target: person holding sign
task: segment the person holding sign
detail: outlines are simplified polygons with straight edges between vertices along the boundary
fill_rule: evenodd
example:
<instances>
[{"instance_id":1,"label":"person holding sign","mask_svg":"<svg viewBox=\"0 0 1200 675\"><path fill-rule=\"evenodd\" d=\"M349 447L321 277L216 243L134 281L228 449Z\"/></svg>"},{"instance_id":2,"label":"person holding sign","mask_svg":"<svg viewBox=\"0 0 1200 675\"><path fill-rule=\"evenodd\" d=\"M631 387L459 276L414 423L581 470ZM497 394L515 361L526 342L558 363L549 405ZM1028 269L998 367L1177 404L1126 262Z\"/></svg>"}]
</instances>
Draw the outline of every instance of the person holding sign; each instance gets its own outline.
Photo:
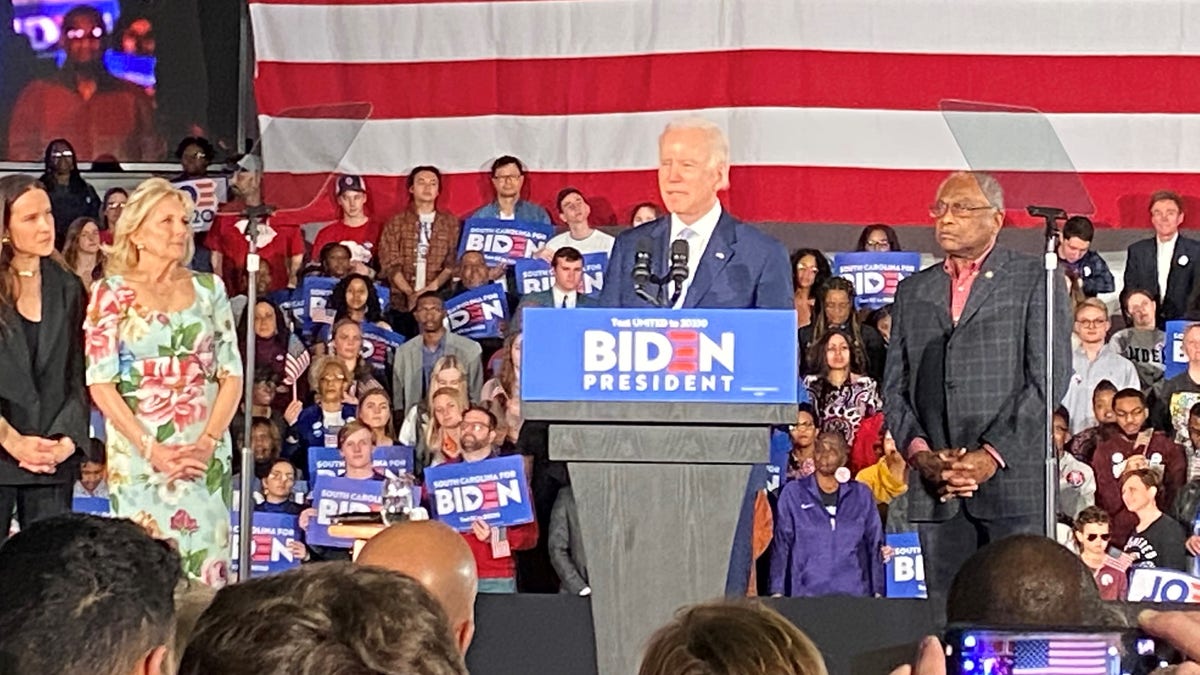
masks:
<instances>
[{"instance_id":1,"label":"person holding sign","mask_svg":"<svg viewBox=\"0 0 1200 675\"><path fill-rule=\"evenodd\" d=\"M287 460L278 459L271 466L269 472L263 482L263 500L255 505L255 512L268 513L277 513L298 516L304 511L303 506L295 501L294 487L296 482L295 469ZM311 557L304 542L292 540L287 544L296 560L307 561Z\"/></svg>"},{"instance_id":2,"label":"person holding sign","mask_svg":"<svg viewBox=\"0 0 1200 675\"><path fill-rule=\"evenodd\" d=\"M516 593L516 567L511 552L532 549L537 545L539 533L536 519L528 523L511 527L492 527L482 520L475 520L472 524L472 530L462 535L471 548L477 564L480 593ZM463 413L461 437L462 452L457 461L473 463L499 456L495 446L496 434L496 418L490 411L474 404Z\"/></svg>"},{"instance_id":3,"label":"person holding sign","mask_svg":"<svg viewBox=\"0 0 1200 675\"><path fill-rule=\"evenodd\" d=\"M684 262L689 273L682 284L665 284L659 287L664 301L678 308L756 308L789 309L793 307L791 277L786 249L778 241L724 211L717 193L729 187L729 144L722 130L713 122L693 116L669 122L659 138L658 182L663 201L671 216L622 232L614 242L599 303L608 307L645 307L653 305L638 294L631 272L649 250L652 273L666 277L676 240L684 242L689 253Z\"/></svg>"},{"instance_id":4,"label":"person holding sign","mask_svg":"<svg viewBox=\"0 0 1200 675\"><path fill-rule=\"evenodd\" d=\"M461 222L453 213L438 208L436 203L440 193L441 173L435 166L418 166L411 170L406 181L411 200L405 210L388 221L381 231L377 253L382 278L391 284L391 307L394 312L405 314L413 310L417 299L424 292L439 290L451 281L457 264L457 249L461 232Z\"/></svg>"},{"instance_id":5,"label":"person holding sign","mask_svg":"<svg viewBox=\"0 0 1200 675\"><path fill-rule=\"evenodd\" d=\"M817 439L816 474L784 484L779 496L773 552L771 561L770 590L773 596L810 597L837 594L880 597L884 595L886 579L882 552L884 543L882 524L870 488L852 479L845 465L849 448L841 435L833 432L822 432Z\"/></svg>"},{"instance_id":6,"label":"person holding sign","mask_svg":"<svg viewBox=\"0 0 1200 675\"><path fill-rule=\"evenodd\" d=\"M858 252L898 252L903 250L900 244L898 236L893 228L884 224L875 224L864 227L859 237L854 250Z\"/></svg>"},{"instance_id":7,"label":"person holding sign","mask_svg":"<svg viewBox=\"0 0 1200 675\"><path fill-rule=\"evenodd\" d=\"M185 268L192 244L188 196L162 179L154 178L144 181L133 194L117 227L105 279L96 283L84 326L88 366L86 376L94 403L105 416L111 500L115 516L132 517L154 535L176 541L188 576L214 586L224 585L230 564L229 530L231 441L227 430L241 398L243 365L238 350L233 318L224 287L214 275L191 272Z\"/></svg>"},{"instance_id":8,"label":"person holding sign","mask_svg":"<svg viewBox=\"0 0 1200 675\"><path fill-rule=\"evenodd\" d=\"M337 447L345 463L345 469L338 473L338 477L342 477L351 479L381 481L385 480L385 474L373 466L374 435L371 429L358 420L351 420L339 430Z\"/></svg>"},{"instance_id":9,"label":"person holding sign","mask_svg":"<svg viewBox=\"0 0 1200 675\"><path fill-rule=\"evenodd\" d=\"M303 468L307 466L307 448L311 446L334 447L339 429L356 416L356 405L346 402L346 392L352 376L343 363L335 357L323 357L310 371L310 382L318 397L318 403L304 408L299 400L293 400L283 415L290 426L288 437L285 442L284 455L297 466Z\"/></svg>"}]
</instances>

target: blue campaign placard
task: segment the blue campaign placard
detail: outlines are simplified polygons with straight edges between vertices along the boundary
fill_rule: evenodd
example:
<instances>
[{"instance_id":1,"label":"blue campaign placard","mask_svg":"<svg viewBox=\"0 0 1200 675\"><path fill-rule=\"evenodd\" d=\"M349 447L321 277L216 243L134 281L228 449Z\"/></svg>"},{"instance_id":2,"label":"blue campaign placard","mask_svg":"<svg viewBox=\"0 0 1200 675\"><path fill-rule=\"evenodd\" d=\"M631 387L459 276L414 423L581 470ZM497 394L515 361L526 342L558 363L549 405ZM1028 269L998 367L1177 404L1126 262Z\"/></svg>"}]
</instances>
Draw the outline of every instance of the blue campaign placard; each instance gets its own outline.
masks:
<instances>
[{"instance_id":1,"label":"blue campaign placard","mask_svg":"<svg viewBox=\"0 0 1200 675\"><path fill-rule=\"evenodd\" d=\"M472 339L502 337L501 323L507 321L507 300L505 290L500 284L492 283L467 291L452 298L445 303L445 307L450 328L455 334Z\"/></svg>"},{"instance_id":2,"label":"blue campaign placard","mask_svg":"<svg viewBox=\"0 0 1200 675\"><path fill-rule=\"evenodd\" d=\"M313 507L317 514L309 521L306 539L309 544L337 548L352 548L354 543L352 539L339 538L331 536L328 531L334 517L342 513L379 511L382 507L382 493L385 481L321 477L316 482L313 494Z\"/></svg>"},{"instance_id":3,"label":"blue campaign placard","mask_svg":"<svg viewBox=\"0 0 1200 675\"><path fill-rule=\"evenodd\" d=\"M391 355L405 342L405 338L400 334L369 322L362 322L363 340L362 356L371 366L375 372L390 379L391 375L389 364Z\"/></svg>"},{"instance_id":4,"label":"blue campaign placard","mask_svg":"<svg viewBox=\"0 0 1200 675\"><path fill-rule=\"evenodd\" d=\"M372 452L372 466L394 475L413 472L414 462L414 450L412 446L396 445L392 446L376 446ZM345 462L337 448L317 447L308 448L308 474L311 482L321 478L336 477L345 470Z\"/></svg>"},{"instance_id":5,"label":"blue campaign placard","mask_svg":"<svg viewBox=\"0 0 1200 675\"><path fill-rule=\"evenodd\" d=\"M297 516L281 513L254 512L252 516L251 577L269 575L297 567L303 562L294 555L289 546L290 542L301 541L300 530ZM238 558L240 530L239 512L231 513L232 570L235 575L239 573L240 567Z\"/></svg>"},{"instance_id":6,"label":"blue campaign placard","mask_svg":"<svg viewBox=\"0 0 1200 675\"><path fill-rule=\"evenodd\" d=\"M550 290L553 284L553 277L550 263L537 259L525 259L514 262L514 273L516 280L518 294L523 295ZM603 289L604 274L608 264L609 255L604 252L583 254L583 274L580 286L577 291L586 295L597 294Z\"/></svg>"},{"instance_id":7,"label":"blue campaign placard","mask_svg":"<svg viewBox=\"0 0 1200 675\"><path fill-rule=\"evenodd\" d=\"M523 359L521 379L523 401L627 401L741 403L797 403L796 313L789 310L706 310L580 308L569 310L526 308L523 317L525 354L537 354L537 359Z\"/></svg>"},{"instance_id":8,"label":"blue campaign placard","mask_svg":"<svg viewBox=\"0 0 1200 675\"><path fill-rule=\"evenodd\" d=\"M488 218L471 218L464 223L458 253L459 259L466 251L480 251L489 266L530 257L553 236L554 230L552 224L515 220L507 220Z\"/></svg>"},{"instance_id":9,"label":"blue campaign placard","mask_svg":"<svg viewBox=\"0 0 1200 675\"><path fill-rule=\"evenodd\" d=\"M875 309L893 303L897 283L920 270L920 254L916 252L852 252L834 254L832 274L848 279L854 284L857 308Z\"/></svg>"},{"instance_id":10,"label":"blue campaign placard","mask_svg":"<svg viewBox=\"0 0 1200 675\"><path fill-rule=\"evenodd\" d=\"M339 280L331 277L307 276L302 279L300 287L295 294L299 298L294 303L294 314L301 326L301 332L305 335L310 335L315 324L332 324L334 320L334 311L328 308L328 300ZM381 309L386 310L390 301L390 290L384 285L376 283L375 287L378 295Z\"/></svg>"},{"instance_id":11,"label":"blue campaign placard","mask_svg":"<svg viewBox=\"0 0 1200 675\"><path fill-rule=\"evenodd\" d=\"M493 527L517 525L532 522L534 518L530 493L527 486L523 459L519 456L507 456L470 463L466 462L429 467L425 471L425 489L430 495L435 517L458 531L470 531L472 521L483 520Z\"/></svg>"},{"instance_id":12,"label":"blue campaign placard","mask_svg":"<svg viewBox=\"0 0 1200 675\"><path fill-rule=\"evenodd\" d=\"M1165 330L1166 338L1164 348L1164 378L1169 379L1187 370L1187 358L1183 348L1183 334L1185 327L1196 322L1181 320L1166 321Z\"/></svg>"},{"instance_id":13,"label":"blue campaign placard","mask_svg":"<svg viewBox=\"0 0 1200 675\"><path fill-rule=\"evenodd\" d=\"M922 553L917 531L886 534L886 542L894 551L893 559L886 565L887 582L886 587L887 598L927 598L927 593Z\"/></svg>"},{"instance_id":14,"label":"blue campaign placard","mask_svg":"<svg viewBox=\"0 0 1200 675\"><path fill-rule=\"evenodd\" d=\"M72 501L72 512L85 513L94 515L107 516L111 515L111 506L109 498L97 497L83 497L75 496Z\"/></svg>"}]
</instances>

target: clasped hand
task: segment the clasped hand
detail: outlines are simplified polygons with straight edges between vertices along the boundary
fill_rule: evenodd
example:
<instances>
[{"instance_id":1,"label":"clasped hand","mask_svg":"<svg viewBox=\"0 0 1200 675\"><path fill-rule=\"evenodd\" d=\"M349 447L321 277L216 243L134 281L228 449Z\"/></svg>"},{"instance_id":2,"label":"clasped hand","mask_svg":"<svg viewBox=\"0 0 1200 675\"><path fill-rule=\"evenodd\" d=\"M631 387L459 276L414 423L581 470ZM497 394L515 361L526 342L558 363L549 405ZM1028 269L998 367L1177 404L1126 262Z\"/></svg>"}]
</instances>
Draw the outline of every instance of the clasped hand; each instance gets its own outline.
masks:
<instances>
[{"instance_id":1,"label":"clasped hand","mask_svg":"<svg viewBox=\"0 0 1200 675\"><path fill-rule=\"evenodd\" d=\"M32 473L51 474L55 473L59 464L74 454L75 450L74 442L69 438L65 437L55 440L34 436L19 435L6 450L17 460L19 467Z\"/></svg>"},{"instance_id":2,"label":"clasped hand","mask_svg":"<svg viewBox=\"0 0 1200 675\"><path fill-rule=\"evenodd\" d=\"M998 468L995 458L983 448L969 451L960 448L916 453L914 457L914 464L925 479L937 486L939 496L943 502L955 497L968 498L973 496L980 486L994 475Z\"/></svg>"},{"instance_id":3,"label":"clasped hand","mask_svg":"<svg viewBox=\"0 0 1200 675\"><path fill-rule=\"evenodd\" d=\"M215 442L206 437L199 442L191 444L167 445L156 443L151 445L149 460L153 468L166 476L169 484L179 480L194 480L204 476L215 448Z\"/></svg>"}]
</instances>

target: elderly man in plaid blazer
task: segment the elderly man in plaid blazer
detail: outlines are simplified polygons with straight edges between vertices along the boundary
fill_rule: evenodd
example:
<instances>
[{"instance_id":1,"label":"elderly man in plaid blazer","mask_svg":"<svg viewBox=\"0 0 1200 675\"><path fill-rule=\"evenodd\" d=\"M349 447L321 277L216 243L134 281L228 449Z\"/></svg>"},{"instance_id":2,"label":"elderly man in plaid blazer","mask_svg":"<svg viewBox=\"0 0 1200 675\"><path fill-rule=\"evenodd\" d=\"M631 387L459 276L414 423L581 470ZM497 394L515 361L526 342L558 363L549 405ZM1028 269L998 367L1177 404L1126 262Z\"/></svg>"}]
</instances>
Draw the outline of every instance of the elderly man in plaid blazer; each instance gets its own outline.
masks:
<instances>
[{"instance_id":1,"label":"elderly man in plaid blazer","mask_svg":"<svg viewBox=\"0 0 1200 675\"><path fill-rule=\"evenodd\" d=\"M996 247L996 239L1004 219L1003 193L996 179L983 173L954 173L942 183L930 211L946 260L905 279L897 289L884 385L886 423L912 467L909 519L918 524L926 569L926 579L930 594L946 592L957 569L981 546L1012 533L1039 533L1043 524L1045 429L1045 273L1039 259ZM1055 288L1057 310L1053 401L1061 401L1070 375L1070 319L1064 282Z\"/></svg>"}]
</instances>

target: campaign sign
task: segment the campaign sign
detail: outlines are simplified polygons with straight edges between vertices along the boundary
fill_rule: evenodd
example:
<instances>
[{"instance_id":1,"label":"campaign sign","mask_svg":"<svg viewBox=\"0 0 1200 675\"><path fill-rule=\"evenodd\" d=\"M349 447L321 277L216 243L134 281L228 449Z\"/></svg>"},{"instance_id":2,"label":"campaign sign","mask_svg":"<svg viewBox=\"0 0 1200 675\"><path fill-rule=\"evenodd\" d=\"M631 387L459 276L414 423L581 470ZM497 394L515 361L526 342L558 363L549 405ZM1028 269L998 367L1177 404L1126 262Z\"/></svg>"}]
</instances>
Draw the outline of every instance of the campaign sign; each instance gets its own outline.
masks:
<instances>
[{"instance_id":1,"label":"campaign sign","mask_svg":"<svg viewBox=\"0 0 1200 675\"><path fill-rule=\"evenodd\" d=\"M489 266L530 257L552 237L554 230L552 224L513 220L507 220L488 218L472 218L467 220L463 227L458 253L459 259L467 251L480 251Z\"/></svg>"},{"instance_id":2,"label":"campaign sign","mask_svg":"<svg viewBox=\"0 0 1200 675\"><path fill-rule=\"evenodd\" d=\"M856 296L856 308L875 309L892 303L898 283L903 279L917 272L920 268L920 254L916 252L851 252L834 254L832 274L848 279L854 284Z\"/></svg>"},{"instance_id":3,"label":"campaign sign","mask_svg":"<svg viewBox=\"0 0 1200 675\"><path fill-rule=\"evenodd\" d=\"M335 312L328 307L329 299L339 280L331 277L308 276L303 278L297 294L299 301L294 310L296 318L301 323L301 330L304 335L310 335L315 324L331 325L334 321ZM390 300L390 292L385 285L376 284L375 288L378 295L381 309L386 309Z\"/></svg>"},{"instance_id":4,"label":"campaign sign","mask_svg":"<svg viewBox=\"0 0 1200 675\"><path fill-rule=\"evenodd\" d=\"M225 191L225 179L203 178L173 182L173 186L188 194L194 204L191 226L194 232L205 232L211 229L220 203L223 199Z\"/></svg>"},{"instance_id":5,"label":"campaign sign","mask_svg":"<svg viewBox=\"0 0 1200 675\"><path fill-rule=\"evenodd\" d=\"M73 512L104 516L112 515L110 500L102 497L86 497L74 496L72 502L72 510Z\"/></svg>"},{"instance_id":6,"label":"campaign sign","mask_svg":"<svg viewBox=\"0 0 1200 675\"><path fill-rule=\"evenodd\" d=\"M517 293L521 295L547 291L554 285L551 264L539 259L524 259L514 262L514 271L517 287ZM604 273L608 263L609 255L604 252L583 254L583 274L577 292L587 295L599 293L603 287Z\"/></svg>"},{"instance_id":7,"label":"campaign sign","mask_svg":"<svg viewBox=\"0 0 1200 675\"><path fill-rule=\"evenodd\" d=\"M309 544L339 548L353 548L354 540L329 536L328 530L334 517L342 513L379 511L382 507L382 492L385 485L384 481L321 477L316 483L313 496L313 504L316 514L309 522L306 539Z\"/></svg>"},{"instance_id":8,"label":"campaign sign","mask_svg":"<svg viewBox=\"0 0 1200 675\"><path fill-rule=\"evenodd\" d=\"M254 512L252 517L251 566L251 577L273 574L297 567L301 564L301 560L295 557L288 544L301 539L297 516L281 513ZM240 531L239 512L233 512L231 521L232 561L232 570L235 576L239 573L240 568L238 556Z\"/></svg>"},{"instance_id":9,"label":"campaign sign","mask_svg":"<svg viewBox=\"0 0 1200 675\"><path fill-rule=\"evenodd\" d=\"M894 551L893 557L886 567L886 598L927 598L924 564L918 533L914 532L886 534L886 542Z\"/></svg>"},{"instance_id":10,"label":"campaign sign","mask_svg":"<svg viewBox=\"0 0 1200 675\"><path fill-rule=\"evenodd\" d=\"M403 473L412 473L414 466L414 448L410 446L397 445L393 446L376 446L372 452L372 466L392 475L399 475ZM345 471L345 462L337 448L319 447L313 446L308 449L308 475L313 483L318 479L334 477Z\"/></svg>"},{"instance_id":11,"label":"campaign sign","mask_svg":"<svg viewBox=\"0 0 1200 675\"><path fill-rule=\"evenodd\" d=\"M436 518L459 531L470 531L472 521L482 520L492 527L517 525L532 522L534 518L530 496L527 487L523 459L519 456L507 456L470 463L466 462L429 467L425 471L425 489L430 492Z\"/></svg>"},{"instance_id":12,"label":"campaign sign","mask_svg":"<svg viewBox=\"0 0 1200 675\"><path fill-rule=\"evenodd\" d=\"M1163 568L1142 568L1134 567L1130 572L1127 599L1132 602L1162 602L1196 604L1200 602L1200 578L1177 571Z\"/></svg>"},{"instance_id":13,"label":"campaign sign","mask_svg":"<svg viewBox=\"0 0 1200 675\"><path fill-rule=\"evenodd\" d=\"M1197 322L1181 320L1166 321L1165 328L1166 339L1164 350L1164 378L1169 379L1187 370L1187 358L1183 348L1183 331L1189 325Z\"/></svg>"},{"instance_id":14,"label":"campaign sign","mask_svg":"<svg viewBox=\"0 0 1200 675\"><path fill-rule=\"evenodd\" d=\"M371 366L376 373L390 378L389 358L405 341L404 337L398 333L369 322L364 322L362 325L363 339L362 356Z\"/></svg>"},{"instance_id":15,"label":"campaign sign","mask_svg":"<svg viewBox=\"0 0 1200 675\"><path fill-rule=\"evenodd\" d=\"M445 308L450 329L454 334L473 339L502 337L501 322L507 321L507 298L503 287L495 283L490 283L462 293L445 302Z\"/></svg>"},{"instance_id":16,"label":"campaign sign","mask_svg":"<svg viewBox=\"0 0 1200 675\"><path fill-rule=\"evenodd\" d=\"M521 379L523 401L632 401L796 404L797 396L796 312L789 310L636 309L580 308L569 311L530 307L524 310L524 353L538 356L523 360Z\"/></svg>"}]
</instances>

